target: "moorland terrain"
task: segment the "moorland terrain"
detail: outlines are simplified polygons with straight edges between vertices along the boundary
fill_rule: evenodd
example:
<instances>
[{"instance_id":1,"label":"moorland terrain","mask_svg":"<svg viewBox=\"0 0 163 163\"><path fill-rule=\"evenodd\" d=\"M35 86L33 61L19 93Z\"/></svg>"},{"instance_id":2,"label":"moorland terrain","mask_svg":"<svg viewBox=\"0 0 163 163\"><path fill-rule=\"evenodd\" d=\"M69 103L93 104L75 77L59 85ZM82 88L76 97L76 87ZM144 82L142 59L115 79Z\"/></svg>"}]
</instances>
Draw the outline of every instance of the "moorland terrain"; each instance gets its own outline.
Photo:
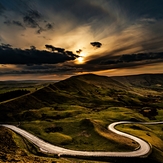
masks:
<instances>
[{"instance_id":1,"label":"moorland terrain","mask_svg":"<svg viewBox=\"0 0 163 163\"><path fill-rule=\"evenodd\" d=\"M32 83L26 81L13 82L14 86L9 82L0 82L1 91L0 92L0 120L1 124L13 124L39 137L46 141L58 146L70 149L88 151L133 151L140 146L132 140L117 135L107 130L108 124L118 121L134 121L138 122L147 121L162 121L163 113L163 74L150 74L127 76L112 77L100 76L92 74L86 74L84 75L74 76L58 82L46 81L48 82L42 82L36 81ZM108 162L137 162L139 161L143 163L149 162L158 163L163 163L163 125L124 124L117 126L117 129L137 136L149 142L152 146L152 152L148 158L95 158L87 160L84 158L60 158L43 154L31 143L12 131L0 126L0 162L67 162L99 162L103 161Z\"/></svg>"}]
</instances>

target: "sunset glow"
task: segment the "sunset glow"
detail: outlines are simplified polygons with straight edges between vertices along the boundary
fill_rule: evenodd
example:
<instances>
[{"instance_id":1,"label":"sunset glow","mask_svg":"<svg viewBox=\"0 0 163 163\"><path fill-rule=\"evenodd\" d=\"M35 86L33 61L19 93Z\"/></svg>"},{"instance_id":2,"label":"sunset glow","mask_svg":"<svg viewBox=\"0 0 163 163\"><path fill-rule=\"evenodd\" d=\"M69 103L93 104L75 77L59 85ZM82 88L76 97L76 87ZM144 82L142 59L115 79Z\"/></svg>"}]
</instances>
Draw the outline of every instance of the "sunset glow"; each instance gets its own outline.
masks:
<instances>
[{"instance_id":1,"label":"sunset glow","mask_svg":"<svg viewBox=\"0 0 163 163\"><path fill-rule=\"evenodd\" d=\"M86 53L82 52L81 52L79 56L76 60L76 64L83 64L85 61Z\"/></svg>"},{"instance_id":2,"label":"sunset glow","mask_svg":"<svg viewBox=\"0 0 163 163\"><path fill-rule=\"evenodd\" d=\"M81 56L77 59L77 63L82 64L84 62L84 58Z\"/></svg>"},{"instance_id":3,"label":"sunset glow","mask_svg":"<svg viewBox=\"0 0 163 163\"><path fill-rule=\"evenodd\" d=\"M145 0L141 1L115 0L116 1L106 0L77 0L79 1L68 0L55 1L49 0L16 1L10 0L6 1L0 0L0 65L0 80L11 77L12 80L17 76L25 76L32 77L50 79L56 78L56 76L69 76L77 74L75 73L88 72L98 73L102 72L108 76L115 75L122 75L140 73L163 73L162 65L163 59L163 9L163 4L162 0L154 1ZM152 69L148 68L152 65Z\"/></svg>"}]
</instances>

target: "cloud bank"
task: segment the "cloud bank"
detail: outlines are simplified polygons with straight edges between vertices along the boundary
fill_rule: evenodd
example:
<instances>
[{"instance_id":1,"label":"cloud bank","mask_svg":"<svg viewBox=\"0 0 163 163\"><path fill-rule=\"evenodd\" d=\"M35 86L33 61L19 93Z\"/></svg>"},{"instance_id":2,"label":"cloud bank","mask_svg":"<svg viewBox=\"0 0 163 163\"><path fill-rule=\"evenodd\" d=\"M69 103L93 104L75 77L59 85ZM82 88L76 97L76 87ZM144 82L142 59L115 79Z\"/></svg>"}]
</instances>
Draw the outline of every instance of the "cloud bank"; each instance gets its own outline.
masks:
<instances>
[{"instance_id":1,"label":"cloud bank","mask_svg":"<svg viewBox=\"0 0 163 163\"><path fill-rule=\"evenodd\" d=\"M7 44L2 44L0 47L0 64L51 64L62 63L67 61L74 60L79 56L70 51L61 51L62 48L58 48L54 49L58 52L50 51L42 50L38 50L33 46L31 46L31 49L27 49L23 50L22 49L12 48L11 45Z\"/></svg>"}]
</instances>

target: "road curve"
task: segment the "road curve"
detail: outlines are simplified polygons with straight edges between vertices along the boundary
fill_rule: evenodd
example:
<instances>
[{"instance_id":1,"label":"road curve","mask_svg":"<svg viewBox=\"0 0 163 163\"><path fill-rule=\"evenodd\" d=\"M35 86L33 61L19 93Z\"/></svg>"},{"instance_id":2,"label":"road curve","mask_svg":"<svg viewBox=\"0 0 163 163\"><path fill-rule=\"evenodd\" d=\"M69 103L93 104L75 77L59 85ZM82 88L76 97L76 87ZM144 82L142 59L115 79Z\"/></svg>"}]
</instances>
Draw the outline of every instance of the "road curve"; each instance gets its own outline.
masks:
<instances>
[{"instance_id":1,"label":"road curve","mask_svg":"<svg viewBox=\"0 0 163 163\"><path fill-rule=\"evenodd\" d=\"M163 124L163 122L134 122L126 121L122 121L120 122L116 122L109 125L108 128L111 131L117 134L131 139L137 142L141 146L137 150L129 152L99 152L93 151L95 152L87 151L80 151L67 149L53 145L44 141L28 132L24 130L12 125L2 124L1 126L7 127L8 128L23 136L23 137L27 139L38 147L39 147L40 151L44 153L51 154L55 154L59 156L72 156L96 157L147 157L151 152L151 145L145 141L139 138L129 134L119 131L116 129L115 128L116 125L125 124L131 124L135 123L140 124L148 124L152 125L157 124Z\"/></svg>"}]
</instances>

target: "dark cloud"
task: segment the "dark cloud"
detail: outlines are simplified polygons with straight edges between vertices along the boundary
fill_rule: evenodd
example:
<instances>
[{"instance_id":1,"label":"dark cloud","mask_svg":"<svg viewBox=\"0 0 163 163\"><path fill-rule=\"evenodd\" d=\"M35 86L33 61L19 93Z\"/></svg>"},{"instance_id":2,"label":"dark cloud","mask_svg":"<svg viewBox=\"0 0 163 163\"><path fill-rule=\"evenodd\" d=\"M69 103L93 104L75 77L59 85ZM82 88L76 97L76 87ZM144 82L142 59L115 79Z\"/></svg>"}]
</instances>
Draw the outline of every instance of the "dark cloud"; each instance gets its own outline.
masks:
<instances>
[{"instance_id":1,"label":"dark cloud","mask_svg":"<svg viewBox=\"0 0 163 163\"><path fill-rule=\"evenodd\" d=\"M65 50L66 49L62 48L55 47L55 51L62 53L65 51Z\"/></svg>"},{"instance_id":2,"label":"dark cloud","mask_svg":"<svg viewBox=\"0 0 163 163\"><path fill-rule=\"evenodd\" d=\"M3 24L10 25L13 23L11 21L7 20L3 22L5 23Z\"/></svg>"},{"instance_id":3,"label":"dark cloud","mask_svg":"<svg viewBox=\"0 0 163 163\"><path fill-rule=\"evenodd\" d=\"M69 57L73 57L74 55L72 51L65 51L65 52ZM75 57L80 57L77 55L75 55Z\"/></svg>"},{"instance_id":4,"label":"dark cloud","mask_svg":"<svg viewBox=\"0 0 163 163\"><path fill-rule=\"evenodd\" d=\"M42 16L38 11L34 10L29 10L28 12L28 16L36 20L38 20L42 18Z\"/></svg>"},{"instance_id":5,"label":"dark cloud","mask_svg":"<svg viewBox=\"0 0 163 163\"><path fill-rule=\"evenodd\" d=\"M49 30L53 29L53 25L51 23L47 23L45 26L46 31L47 30Z\"/></svg>"},{"instance_id":6,"label":"dark cloud","mask_svg":"<svg viewBox=\"0 0 163 163\"><path fill-rule=\"evenodd\" d=\"M31 50L36 50L36 47L32 45L30 47Z\"/></svg>"},{"instance_id":7,"label":"dark cloud","mask_svg":"<svg viewBox=\"0 0 163 163\"><path fill-rule=\"evenodd\" d=\"M36 32L37 34L41 34L44 30L45 31L53 29L53 23L49 23L48 20L44 21L45 17L44 13L42 10L38 10L38 7L36 7L36 3L35 0L34 1L28 0L30 1L19 0L15 0L14 2L11 0L6 1L8 2L3 1L2 4L0 2L0 15L2 10L3 11L5 9L3 6L3 4L6 8L6 11L12 11L17 14L17 15L22 16L23 22L24 23L21 23L21 19L17 20L10 21L12 20L6 20L4 23L9 26L10 25L16 25L23 28L27 27L32 28L36 28ZM7 15L4 17L12 19L12 15L5 14ZM40 2L42 3L41 0Z\"/></svg>"},{"instance_id":8,"label":"dark cloud","mask_svg":"<svg viewBox=\"0 0 163 163\"><path fill-rule=\"evenodd\" d=\"M0 48L3 50L10 50L12 47L12 45L8 44L1 43Z\"/></svg>"},{"instance_id":9,"label":"dark cloud","mask_svg":"<svg viewBox=\"0 0 163 163\"><path fill-rule=\"evenodd\" d=\"M38 33L36 34L41 34L41 32L45 31L42 27L38 26L39 28L36 32Z\"/></svg>"},{"instance_id":10,"label":"dark cloud","mask_svg":"<svg viewBox=\"0 0 163 163\"><path fill-rule=\"evenodd\" d=\"M110 60L102 61L101 64L112 64L127 63L141 61L152 61L152 63L155 59L156 63L158 61L156 60L163 59L163 52L159 52L161 53L148 53L132 54L127 54L116 57L114 57L118 59Z\"/></svg>"},{"instance_id":11,"label":"dark cloud","mask_svg":"<svg viewBox=\"0 0 163 163\"><path fill-rule=\"evenodd\" d=\"M28 11L26 15L23 17L23 20L26 26L32 28L37 28L37 29L36 33L39 34L40 34L44 31L50 30L53 29L53 25L50 23L47 23L48 22L44 20L43 21L43 16L36 10L31 10L29 11ZM40 25L42 21L42 23L45 23L46 22L47 24L45 26L45 28L44 28Z\"/></svg>"},{"instance_id":12,"label":"dark cloud","mask_svg":"<svg viewBox=\"0 0 163 163\"><path fill-rule=\"evenodd\" d=\"M55 52L51 52L43 50L37 50L33 45L31 49L26 49L24 50L15 48L11 48L11 45L7 44L2 44L0 47L0 64L51 64L62 63L70 60L74 60L78 57L77 55L72 53L73 52L61 52L63 53Z\"/></svg>"},{"instance_id":13,"label":"dark cloud","mask_svg":"<svg viewBox=\"0 0 163 163\"><path fill-rule=\"evenodd\" d=\"M45 30L39 25L39 23L42 19L43 17L42 16L38 11L34 10L29 10L25 16L24 15L23 20L26 26L32 28L38 28L37 32L36 30L37 34L39 34L43 31Z\"/></svg>"},{"instance_id":14,"label":"dark cloud","mask_svg":"<svg viewBox=\"0 0 163 163\"><path fill-rule=\"evenodd\" d=\"M94 47L99 48L103 45L99 42L91 42L90 44Z\"/></svg>"},{"instance_id":15,"label":"dark cloud","mask_svg":"<svg viewBox=\"0 0 163 163\"><path fill-rule=\"evenodd\" d=\"M20 21L15 21L13 20L12 24L13 22L13 24L21 27L24 28L24 27Z\"/></svg>"},{"instance_id":16,"label":"dark cloud","mask_svg":"<svg viewBox=\"0 0 163 163\"><path fill-rule=\"evenodd\" d=\"M32 28L36 28L39 27L39 26L36 20L33 18L27 15L25 17L24 15L23 21L24 19L24 23L28 26Z\"/></svg>"},{"instance_id":17,"label":"dark cloud","mask_svg":"<svg viewBox=\"0 0 163 163\"><path fill-rule=\"evenodd\" d=\"M81 49L80 49L75 52L79 54L83 51Z\"/></svg>"},{"instance_id":18,"label":"dark cloud","mask_svg":"<svg viewBox=\"0 0 163 163\"><path fill-rule=\"evenodd\" d=\"M53 51L55 50L55 47L52 45L45 45L46 49Z\"/></svg>"},{"instance_id":19,"label":"dark cloud","mask_svg":"<svg viewBox=\"0 0 163 163\"><path fill-rule=\"evenodd\" d=\"M4 21L4 24L9 25L7 26L14 25L18 26L24 28L25 28L20 21L14 21L16 20L10 21L11 20L8 20Z\"/></svg>"},{"instance_id":20,"label":"dark cloud","mask_svg":"<svg viewBox=\"0 0 163 163\"><path fill-rule=\"evenodd\" d=\"M157 65L159 62L159 64L163 63L163 59L159 60L155 61L157 60L145 61L130 62L126 63L112 64L108 63L110 64L99 65L101 66L97 65L90 65L92 64L85 65L82 67L82 71L99 71L108 70L117 69L117 71L123 69L130 69L139 68L143 68L148 65Z\"/></svg>"},{"instance_id":21,"label":"dark cloud","mask_svg":"<svg viewBox=\"0 0 163 163\"><path fill-rule=\"evenodd\" d=\"M84 71L99 71L112 69L131 68L138 68L147 65L152 64L163 63L163 52L159 52L157 53L147 53L131 54L127 54L116 56L109 56L99 57L86 62L85 64L81 65L76 65L77 68L81 68L83 72Z\"/></svg>"},{"instance_id":22,"label":"dark cloud","mask_svg":"<svg viewBox=\"0 0 163 163\"><path fill-rule=\"evenodd\" d=\"M64 53L65 51L65 49L63 48L55 47L52 45L45 45L46 49L47 49L53 52L56 51L54 52Z\"/></svg>"},{"instance_id":23,"label":"dark cloud","mask_svg":"<svg viewBox=\"0 0 163 163\"><path fill-rule=\"evenodd\" d=\"M131 62L134 63L132 62L142 61L146 62L147 61L151 61L152 59L152 62L155 61L157 62L157 60L162 59L163 59L163 52L157 52L155 53L146 53L130 54L125 54L116 56L110 55L109 54L104 56L100 56L95 58L90 59L86 64L93 64L97 65L95 64L102 65L112 64L127 63Z\"/></svg>"}]
</instances>

